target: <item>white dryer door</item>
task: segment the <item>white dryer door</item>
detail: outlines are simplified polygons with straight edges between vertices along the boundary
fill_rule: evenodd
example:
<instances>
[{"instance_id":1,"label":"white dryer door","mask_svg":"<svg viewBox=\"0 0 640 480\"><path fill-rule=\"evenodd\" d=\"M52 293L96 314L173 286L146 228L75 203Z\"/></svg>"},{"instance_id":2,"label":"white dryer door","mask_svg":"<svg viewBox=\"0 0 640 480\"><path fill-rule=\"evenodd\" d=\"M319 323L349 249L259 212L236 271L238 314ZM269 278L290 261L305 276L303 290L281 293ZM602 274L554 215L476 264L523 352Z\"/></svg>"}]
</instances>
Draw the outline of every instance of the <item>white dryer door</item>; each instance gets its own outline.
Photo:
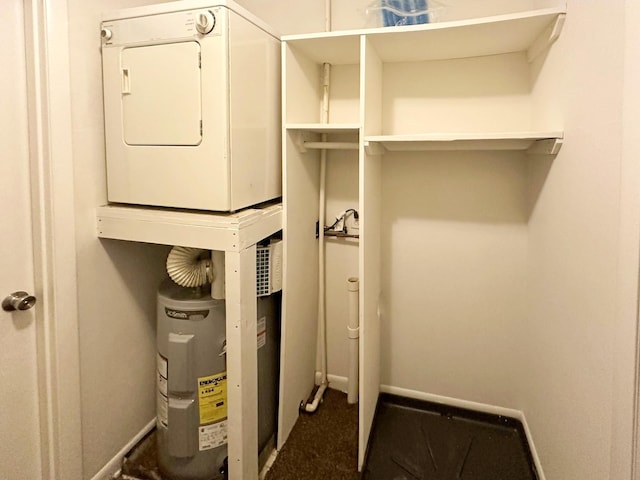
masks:
<instances>
[{"instance_id":1,"label":"white dryer door","mask_svg":"<svg viewBox=\"0 0 640 480\"><path fill-rule=\"evenodd\" d=\"M201 123L201 97L200 46L197 41L126 48L121 53L122 108L123 134L125 143L132 145L162 145L189 146L198 145L202 140Z\"/></svg>"}]
</instances>

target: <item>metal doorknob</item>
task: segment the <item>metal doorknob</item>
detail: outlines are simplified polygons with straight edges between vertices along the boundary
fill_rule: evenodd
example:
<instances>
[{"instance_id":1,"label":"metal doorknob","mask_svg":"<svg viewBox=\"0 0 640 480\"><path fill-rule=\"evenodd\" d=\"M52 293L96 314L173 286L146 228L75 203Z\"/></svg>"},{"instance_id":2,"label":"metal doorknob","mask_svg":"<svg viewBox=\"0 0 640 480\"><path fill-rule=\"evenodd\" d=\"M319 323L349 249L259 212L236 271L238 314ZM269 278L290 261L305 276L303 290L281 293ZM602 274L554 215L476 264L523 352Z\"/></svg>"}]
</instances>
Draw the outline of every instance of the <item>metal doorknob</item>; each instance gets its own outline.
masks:
<instances>
[{"instance_id":1,"label":"metal doorknob","mask_svg":"<svg viewBox=\"0 0 640 480\"><path fill-rule=\"evenodd\" d=\"M11 294L3 299L2 304L2 309L6 311L27 310L33 307L36 302L36 298L26 292L22 291L18 291Z\"/></svg>"}]
</instances>

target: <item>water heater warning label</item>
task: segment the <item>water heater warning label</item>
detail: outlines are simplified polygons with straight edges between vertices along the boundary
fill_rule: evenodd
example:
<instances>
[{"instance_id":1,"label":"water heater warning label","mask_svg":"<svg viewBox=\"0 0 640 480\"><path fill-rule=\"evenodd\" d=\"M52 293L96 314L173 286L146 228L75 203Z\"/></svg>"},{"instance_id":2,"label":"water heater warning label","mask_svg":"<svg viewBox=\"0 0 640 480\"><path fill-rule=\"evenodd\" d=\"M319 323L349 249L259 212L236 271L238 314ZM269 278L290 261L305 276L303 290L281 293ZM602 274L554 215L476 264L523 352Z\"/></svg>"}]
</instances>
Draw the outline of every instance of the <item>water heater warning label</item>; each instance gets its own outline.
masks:
<instances>
[{"instance_id":1,"label":"water heater warning label","mask_svg":"<svg viewBox=\"0 0 640 480\"><path fill-rule=\"evenodd\" d=\"M257 325L257 348L259 349L263 347L266 343L266 337L267 333L266 324L266 317L263 317L258 320Z\"/></svg>"},{"instance_id":2,"label":"water heater warning label","mask_svg":"<svg viewBox=\"0 0 640 480\"><path fill-rule=\"evenodd\" d=\"M167 359L159 354L157 356L157 421L159 425L167 428L168 424L168 393L167 388L168 366Z\"/></svg>"},{"instance_id":3,"label":"water heater warning label","mask_svg":"<svg viewBox=\"0 0 640 480\"><path fill-rule=\"evenodd\" d=\"M198 378L198 394L200 425L207 424L226 419L227 415L227 376L226 372Z\"/></svg>"},{"instance_id":4,"label":"water heater warning label","mask_svg":"<svg viewBox=\"0 0 640 480\"><path fill-rule=\"evenodd\" d=\"M227 444L227 421L225 420L214 424L202 426L199 427L199 451L207 450Z\"/></svg>"}]
</instances>

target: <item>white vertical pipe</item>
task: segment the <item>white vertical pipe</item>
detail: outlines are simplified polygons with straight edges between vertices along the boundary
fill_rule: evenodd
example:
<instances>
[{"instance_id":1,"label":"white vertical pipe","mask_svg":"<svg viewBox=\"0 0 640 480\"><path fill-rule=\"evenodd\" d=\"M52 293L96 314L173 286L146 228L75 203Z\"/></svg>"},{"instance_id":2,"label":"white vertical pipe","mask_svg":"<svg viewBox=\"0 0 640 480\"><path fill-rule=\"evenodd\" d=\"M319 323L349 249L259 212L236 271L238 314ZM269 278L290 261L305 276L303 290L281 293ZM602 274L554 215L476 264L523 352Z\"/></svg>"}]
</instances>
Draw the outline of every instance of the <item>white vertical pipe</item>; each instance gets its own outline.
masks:
<instances>
[{"instance_id":1,"label":"white vertical pipe","mask_svg":"<svg viewBox=\"0 0 640 480\"><path fill-rule=\"evenodd\" d=\"M348 297L348 324L347 329L348 333L349 345L348 384L347 393L347 399L349 404L353 404L358 402L359 369L359 279L356 277L351 277L347 279Z\"/></svg>"},{"instance_id":2,"label":"white vertical pipe","mask_svg":"<svg viewBox=\"0 0 640 480\"><path fill-rule=\"evenodd\" d=\"M327 355L326 332L325 293L325 259L324 236L325 210L326 164L326 149L321 149L320 154L320 163L319 220L318 239L319 243L318 252L319 287L318 292L318 346L320 350L321 362L321 381L313 401L304 406L305 411L311 413L315 412L327 387ZM321 123L329 123L329 97L330 75L330 64L324 62L322 79L323 95L321 107ZM325 31L331 31L331 0L325 0ZM323 142L327 141L328 137L326 133L321 136Z\"/></svg>"},{"instance_id":3,"label":"white vertical pipe","mask_svg":"<svg viewBox=\"0 0 640 480\"><path fill-rule=\"evenodd\" d=\"M332 15L331 10L332 5L331 2L333 0L325 0L325 31L328 31L327 32L331 31L332 26L331 25L332 21L331 16Z\"/></svg>"},{"instance_id":4,"label":"white vertical pipe","mask_svg":"<svg viewBox=\"0 0 640 480\"><path fill-rule=\"evenodd\" d=\"M318 299L318 341L320 350L321 372L321 385L327 382L327 360L326 327L326 311L325 313L326 294L325 247L324 240L325 210L326 158L326 150L320 150L320 170L319 215L319 232L318 247L319 251L318 260L319 284Z\"/></svg>"},{"instance_id":5,"label":"white vertical pipe","mask_svg":"<svg viewBox=\"0 0 640 480\"><path fill-rule=\"evenodd\" d=\"M324 229L326 213L326 163L327 153L325 148L320 151L320 183L319 216L319 298L318 316L319 324L319 338L321 353L321 372L322 376L321 383L327 383L327 355L326 332L326 277L325 256ZM322 79L323 95L321 118L322 123L328 123L329 117L329 97L330 75L330 64L324 62ZM326 133L322 135L322 142L327 141L327 135Z\"/></svg>"},{"instance_id":6,"label":"white vertical pipe","mask_svg":"<svg viewBox=\"0 0 640 480\"><path fill-rule=\"evenodd\" d=\"M327 387L327 354L326 331L326 317L325 306L326 302L325 255L324 235L326 194L326 149L321 149L320 154L320 173L319 200L318 257L319 284L318 289L318 346L320 351L321 373L320 384L312 402L305 405L304 410L310 413L315 412ZM321 110L321 123L328 123L329 117L330 64L324 62L322 79L323 95ZM327 140L326 132L322 137L322 142Z\"/></svg>"}]
</instances>

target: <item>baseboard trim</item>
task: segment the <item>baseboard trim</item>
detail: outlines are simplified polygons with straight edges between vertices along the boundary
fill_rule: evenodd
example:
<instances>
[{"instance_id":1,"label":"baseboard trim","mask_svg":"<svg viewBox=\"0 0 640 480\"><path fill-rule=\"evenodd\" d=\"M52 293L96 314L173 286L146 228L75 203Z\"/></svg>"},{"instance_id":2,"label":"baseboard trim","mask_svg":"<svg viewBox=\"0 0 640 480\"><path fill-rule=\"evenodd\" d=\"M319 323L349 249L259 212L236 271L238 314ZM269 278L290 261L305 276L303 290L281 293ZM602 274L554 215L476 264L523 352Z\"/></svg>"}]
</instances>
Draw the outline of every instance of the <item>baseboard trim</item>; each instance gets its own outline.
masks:
<instances>
[{"instance_id":1,"label":"baseboard trim","mask_svg":"<svg viewBox=\"0 0 640 480\"><path fill-rule=\"evenodd\" d=\"M532 435L525 416L524 412L519 410L460 399L417 391L388 385L380 385L380 392L409 398L471 410L484 413L514 418L522 424L528 442L532 457L535 466L540 480L546 480L539 457L536 450Z\"/></svg>"},{"instance_id":2,"label":"baseboard trim","mask_svg":"<svg viewBox=\"0 0 640 480\"><path fill-rule=\"evenodd\" d=\"M155 417L137 434L91 479L94 480L111 480L120 474L122 466L123 460L127 453L155 427L156 423Z\"/></svg>"},{"instance_id":3,"label":"baseboard trim","mask_svg":"<svg viewBox=\"0 0 640 480\"><path fill-rule=\"evenodd\" d=\"M348 378L346 377L328 374L327 379L330 388L340 391L347 394L348 388ZM316 386L320 384L322 380L322 373L317 371L315 373Z\"/></svg>"},{"instance_id":4,"label":"baseboard trim","mask_svg":"<svg viewBox=\"0 0 640 480\"><path fill-rule=\"evenodd\" d=\"M539 476L539 480L546 480L538 454L535 445L531 431L525 417L524 413L522 413L522 418L518 418L521 422L523 426L527 439L533 460L536 467L537 472Z\"/></svg>"},{"instance_id":5,"label":"baseboard trim","mask_svg":"<svg viewBox=\"0 0 640 480\"><path fill-rule=\"evenodd\" d=\"M277 449L273 448L260 472L259 476L259 480L263 480L265 479L268 472L270 470L274 463L277 457L278 453L279 453Z\"/></svg>"}]
</instances>

